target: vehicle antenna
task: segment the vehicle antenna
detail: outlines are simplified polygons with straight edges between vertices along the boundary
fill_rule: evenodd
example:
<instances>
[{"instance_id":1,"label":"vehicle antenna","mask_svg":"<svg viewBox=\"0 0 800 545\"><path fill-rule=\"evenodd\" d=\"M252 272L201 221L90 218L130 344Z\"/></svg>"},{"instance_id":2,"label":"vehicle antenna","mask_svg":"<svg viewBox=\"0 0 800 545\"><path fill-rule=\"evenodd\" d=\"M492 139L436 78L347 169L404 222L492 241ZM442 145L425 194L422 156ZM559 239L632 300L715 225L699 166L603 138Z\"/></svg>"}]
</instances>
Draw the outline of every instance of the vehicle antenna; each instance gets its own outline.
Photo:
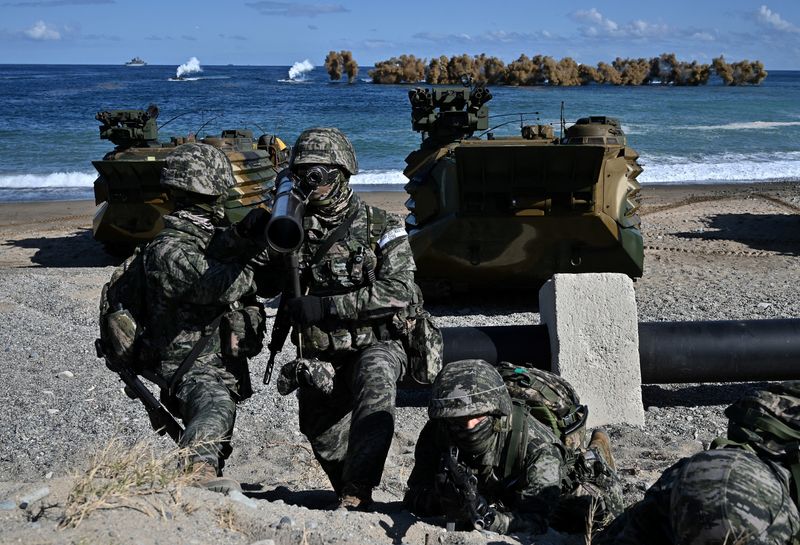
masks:
<instances>
[{"instance_id":1,"label":"vehicle antenna","mask_svg":"<svg viewBox=\"0 0 800 545\"><path fill-rule=\"evenodd\" d=\"M559 140L562 140L565 128L564 107L564 101L561 101L560 116L560 135Z\"/></svg>"},{"instance_id":2,"label":"vehicle antenna","mask_svg":"<svg viewBox=\"0 0 800 545\"><path fill-rule=\"evenodd\" d=\"M223 115L221 113L211 118L200 126L193 134L198 135L203 128L213 121L217 119Z\"/></svg>"},{"instance_id":3,"label":"vehicle antenna","mask_svg":"<svg viewBox=\"0 0 800 545\"><path fill-rule=\"evenodd\" d=\"M158 129L160 130L167 125L173 121L177 119L186 115L191 114L201 113L200 109L193 111L187 111L174 116L159 126Z\"/></svg>"}]
</instances>

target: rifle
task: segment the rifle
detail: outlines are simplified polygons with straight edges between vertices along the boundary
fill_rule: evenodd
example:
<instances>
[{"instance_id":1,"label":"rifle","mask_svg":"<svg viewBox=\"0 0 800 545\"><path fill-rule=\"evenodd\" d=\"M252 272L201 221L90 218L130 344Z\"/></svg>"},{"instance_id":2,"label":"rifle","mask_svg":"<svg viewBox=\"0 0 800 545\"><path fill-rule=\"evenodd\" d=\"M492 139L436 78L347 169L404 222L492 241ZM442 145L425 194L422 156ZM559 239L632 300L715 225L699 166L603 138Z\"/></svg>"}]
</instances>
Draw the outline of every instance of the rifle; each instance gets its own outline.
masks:
<instances>
[{"instance_id":1,"label":"rifle","mask_svg":"<svg viewBox=\"0 0 800 545\"><path fill-rule=\"evenodd\" d=\"M107 367L118 375L125 385L124 392L132 399L138 399L144 407L150 420L151 426L161 435L167 434L178 444L184 431L182 426L169 411L149 390L141 381L138 375L130 368L126 366L120 366L113 364L105 354L103 349L101 339L96 339L95 346L98 358L103 358Z\"/></svg>"},{"instance_id":2,"label":"rifle","mask_svg":"<svg viewBox=\"0 0 800 545\"><path fill-rule=\"evenodd\" d=\"M443 456L442 469L446 479L452 486L451 489L457 494L457 502L465 512L469 521L475 529L481 530L489 526L494 521L494 513L485 500L477 491L477 478L467 470L466 466L458 462L458 448L451 445Z\"/></svg>"},{"instance_id":3,"label":"rifle","mask_svg":"<svg viewBox=\"0 0 800 545\"><path fill-rule=\"evenodd\" d=\"M292 324L290 318L288 310L288 295L285 290L281 295L279 304L268 345L270 353L262 383L266 385L270 382L276 355L281 351L290 332ZM294 251L286 255L286 261L292 283L292 296L297 297L301 296L301 292L299 270L298 254Z\"/></svg>"}]
</instances>

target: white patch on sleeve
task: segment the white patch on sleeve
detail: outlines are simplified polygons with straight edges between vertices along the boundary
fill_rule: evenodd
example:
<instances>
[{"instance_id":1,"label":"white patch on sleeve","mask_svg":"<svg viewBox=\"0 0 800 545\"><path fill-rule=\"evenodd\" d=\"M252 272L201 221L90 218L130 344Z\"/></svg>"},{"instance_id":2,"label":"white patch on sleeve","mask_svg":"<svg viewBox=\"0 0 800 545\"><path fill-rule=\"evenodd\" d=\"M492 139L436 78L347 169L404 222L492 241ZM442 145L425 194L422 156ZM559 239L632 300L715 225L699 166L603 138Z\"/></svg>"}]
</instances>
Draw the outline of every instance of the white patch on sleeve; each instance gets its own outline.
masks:
<instances>
[{"instance_id":1,"label":"white patch on sleeve","mask_svg":"<svg viewBox=\"0 0 800 545\"><path fill-rule=\"evenodd\" d=\"M407 236L405 229L400 227L401 228L396 228L386 232L383 235L379 240L378 243L379 248L383 249L382 248L391 241L401 237Z\"/></svg>"}]
</instances>

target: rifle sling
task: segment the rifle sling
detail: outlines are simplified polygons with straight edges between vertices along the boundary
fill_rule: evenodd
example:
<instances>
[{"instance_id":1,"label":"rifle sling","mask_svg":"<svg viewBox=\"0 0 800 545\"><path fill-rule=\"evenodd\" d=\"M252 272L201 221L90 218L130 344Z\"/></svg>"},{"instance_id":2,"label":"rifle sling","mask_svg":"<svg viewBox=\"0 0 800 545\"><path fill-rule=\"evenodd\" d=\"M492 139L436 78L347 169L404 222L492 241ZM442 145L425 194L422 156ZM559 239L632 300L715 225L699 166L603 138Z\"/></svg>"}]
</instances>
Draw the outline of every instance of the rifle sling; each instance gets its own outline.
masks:
<instances>
[{"instance_id":1,"label":"rifle sling","mask_svg":"<svg viewBox=\"0 0 800 545\"><path fill-rule=\"evenodd\" d=\"M352 224L359 212L360 203L351 214L334 230L328 235L324 241L316 251L313 256L310 263L315 265L326 254L335 243L342 239L346 232Z\"/></svg>"},{"instance_id":2,"label":"rifle sling","mask_svg":"<svg viewBox=\"0 0 800 545\"><path fill-rule=\"evenodd\" d=\"M203 334L183 360L170 380L168 384L168 394L171 398L174 394L175 388L205 347L206 347L212 335L218 331L222 317L228 312L227 310L216 317L207 327L208 334Z\"/></svg>"}]
</instances>

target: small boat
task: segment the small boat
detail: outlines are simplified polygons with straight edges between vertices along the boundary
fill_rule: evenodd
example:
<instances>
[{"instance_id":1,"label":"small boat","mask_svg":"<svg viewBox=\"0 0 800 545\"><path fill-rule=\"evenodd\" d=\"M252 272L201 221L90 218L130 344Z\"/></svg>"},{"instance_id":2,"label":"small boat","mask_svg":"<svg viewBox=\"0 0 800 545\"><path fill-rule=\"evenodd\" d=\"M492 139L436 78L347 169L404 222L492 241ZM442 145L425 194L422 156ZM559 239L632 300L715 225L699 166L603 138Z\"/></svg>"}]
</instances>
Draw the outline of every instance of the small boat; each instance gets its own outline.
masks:
<instances>
[{"instance_id":1,"label":"small boat","mask_svg":"<svg viewBox=\"0 0 800 545\"><path fill-rule=\"evenodd\" d=\"M145 61L138 57L134 57L129 61L125 63L125 66L135 66L133 67L142 66L146 66L147 64Z\"/></svg>"}]
</instances>

